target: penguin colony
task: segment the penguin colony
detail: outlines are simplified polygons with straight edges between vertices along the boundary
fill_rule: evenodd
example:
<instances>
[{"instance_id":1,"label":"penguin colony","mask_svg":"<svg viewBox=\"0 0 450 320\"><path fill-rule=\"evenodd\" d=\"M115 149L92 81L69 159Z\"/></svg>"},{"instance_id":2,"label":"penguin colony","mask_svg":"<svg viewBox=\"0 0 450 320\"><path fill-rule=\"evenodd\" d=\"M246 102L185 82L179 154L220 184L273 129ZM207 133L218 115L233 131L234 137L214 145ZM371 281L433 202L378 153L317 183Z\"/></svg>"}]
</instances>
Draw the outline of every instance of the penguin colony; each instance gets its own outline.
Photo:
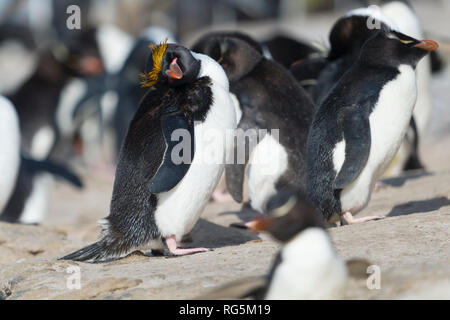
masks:
<instances>
[{"instance_id":1,"label":"penguin colony","mask_svg":"<svg viewBox=\"0 0 450 320\"><path fill-rule=\"evenodd\" d=\"M60 39L43 50L34 45L29 29L12 32L7 28L0 28L0 39L13 38L35 53L30 58L31 68L0 93L0 166L6 169L0 182L0 221L36 224L42 222L46 213L48 187L52 177L60 177L79 188L83 183L67 164L52 160L68 153L74 155L91 140L83 131L83 117L90 113L105 115L99 122L110 126L114 140L116 168L109 214L100 221L102 231L98 241L61 258L65 260L96 262L120 258L135 250L176 256L204 252L211 248L181 248L179 244L195 225L224 173L228 190L235 201L242 203L247 193L249 202L242 209L252 208L263 215L245 224L251 231L268 233L282 245L267 276L231 283L209 297L272 299L335 299L342 296L349 274L347 267L334 250L325 227L330 223L352 224L382 218L377 216L355 218L356 214L366 207L377 182L386 172L397 173L403 170L423 168L418 155L418 143L425 130L430 111L429 81L431 72L430 53L439 47L435 41L425 40L418 20L409 4L403 1L387 1L378 11L370 7L350 11L334 24L329 34L330 50L324 53L313 46L280 35L260 42L241 32L211 32L200 38L189 48L176 43L165 30L149 28L136 41L112 27L86 31L70 41ZM379 28L368 28L368 18L377 21ZM239 150L244 150L244 157L238 160ZM250 131L258 135L238 135Z\"/></svg>"}]
</instances>

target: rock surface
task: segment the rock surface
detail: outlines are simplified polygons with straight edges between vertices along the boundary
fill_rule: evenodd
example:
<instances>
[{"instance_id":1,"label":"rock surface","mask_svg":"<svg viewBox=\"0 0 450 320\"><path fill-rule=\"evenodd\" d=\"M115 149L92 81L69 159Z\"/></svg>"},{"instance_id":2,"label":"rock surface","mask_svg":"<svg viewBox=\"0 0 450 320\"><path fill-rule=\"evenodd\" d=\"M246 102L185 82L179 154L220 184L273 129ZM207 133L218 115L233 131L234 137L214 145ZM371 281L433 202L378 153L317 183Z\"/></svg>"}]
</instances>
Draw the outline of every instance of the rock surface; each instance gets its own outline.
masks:
<instances>
[{"instance_id":1,"label":"rock surface","mask_svg":"<svg viewBox=\"0 0 450 320\"><path fill-rule=\"evenodd\" d=\"M219 204L213 203L208 205L200 221L192 233L192 241L186 245L211 247L213 251L182 257L155 257L136 252L120 260L96 264L62 261L56 259L93 241L99 236L96 220L106 215L109 199L111 180L97 177L87 181L87 188L82 192L77 192L63 185L57 185L52 196L54 200L47 222L40 226L29 226L0 223L0 298L11 299L187 299L206 294L221 285L233 280L266 273L279 245L266 235L254 235L245 230L229 227L230 223L242 221L251 218L251 213L235 213L239 205L232 203ZM371 274L362 274L361 278L351 278L345 297L351 299L411 298L450 298L450 170L437 173L414 174L384 181L387 186L375 192L369 206L360 215L376 214L385 215L385 219L361 224L329 228L330 234L337 251L344 259L363 258L381 268L381 289L368 290L366 280ZM68 273L74 266L80 268L81 290L70 289L72 273Z\"/></svg>"}]
</instances>

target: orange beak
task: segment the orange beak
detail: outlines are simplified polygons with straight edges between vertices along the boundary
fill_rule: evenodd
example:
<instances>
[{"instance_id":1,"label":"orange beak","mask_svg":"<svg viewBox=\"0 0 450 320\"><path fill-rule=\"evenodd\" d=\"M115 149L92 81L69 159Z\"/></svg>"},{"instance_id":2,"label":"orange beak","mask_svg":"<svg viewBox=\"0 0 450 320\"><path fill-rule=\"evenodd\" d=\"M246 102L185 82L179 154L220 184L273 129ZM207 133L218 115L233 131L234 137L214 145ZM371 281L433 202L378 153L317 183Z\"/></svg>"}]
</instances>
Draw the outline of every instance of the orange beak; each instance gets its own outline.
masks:
<instances>
[{"instance_id":1,"label":"orange beak","mask_svg":"<svg viewBox=\"0 0 450 320\"><path fill-rule=\"evenodd\" d=\"M265 230L272 224L273 220L272 218L268 218L258 217L254 219L253 220L246 223L245 226L252 231L257 232L263 231Z\"/></svg>"},{"instance_id":2,"label":"orange beak","mask_svg":"<svg viewBox=\"0 0 450 320\"><path fill-rule=\"evenodd\" d=\"M184 76L183 75L182 71L177 63L177 58L175 58L171 63L169 68L170 69L165 71L166 75L171 79L180 79Z\"/></svg>"},{"instance_id":3,"label":"orange beak","mask_svg":"<svg viewBox=\"0 0 450 320\"><path fill-rule=\"evenodd\" d=\"M423 49L427 51L433 51L435 50L439 47L438 43L432 40L422 40L422 41L414 46L415 47L417 47Z\"/></svg>"}]
</instances>

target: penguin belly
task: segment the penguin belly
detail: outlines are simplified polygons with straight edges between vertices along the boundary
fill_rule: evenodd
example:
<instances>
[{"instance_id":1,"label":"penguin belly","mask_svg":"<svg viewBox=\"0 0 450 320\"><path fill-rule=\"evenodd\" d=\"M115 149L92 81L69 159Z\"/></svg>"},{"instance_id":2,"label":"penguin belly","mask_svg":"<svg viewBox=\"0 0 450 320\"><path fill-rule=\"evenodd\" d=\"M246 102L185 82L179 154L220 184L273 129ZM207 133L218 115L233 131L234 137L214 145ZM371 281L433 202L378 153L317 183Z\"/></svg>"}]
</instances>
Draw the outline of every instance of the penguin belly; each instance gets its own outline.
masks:
<instances>
[{"instance_id":1,"label":"penguin belly","mask_svg":"<svg viewBox=\"0 0 450 320\"><path fill-rule=\"evenodd\" d=\"M6 98L0 96L0 146L1 150L0 155L0 168L2 168L2 175L0 181L0 214L8 202L15 187L20 165L20 130L18 117L14 107Z\"/></svg>"},{"instance_id":2,"label":"penguin belly","mask_svg":"<svg viewBox=\"0 0 450 320\"><path fill-rule=\"evenodd\" d=\"M418 62L416 69L418 91L416 104L413 112L419 134L419 136L422 136L426 129L431 109L430 83L431 77L430 57L428 55ZM381 11L384 15L392 19L396 24L400 32L417 39L423 39L423 31L419 19L410 6L401 1L393 1L382 6Z\"/></svg>"},{"instance_id":3,"label":"penguin belly","mask_svg":"<svg viewBox=\"0 0 450 320\"><path fill-rule=\"evenodd\" d=\"M233 140L227 136L232 135L236 126L236 117L233 102L228 92L220 85L213 83L212 90L214 101L204 121L196 123L194 127L195 137L195 151L192 163L184 178L170 191L158 194L158 202L155 214L155 220L162 237L167 237L174 234L177 241L181 241L183 235L191 231L208 201L223 172L227 154L231 149Z\"/></svg>"},{"instance_id":4,"label":"penguin belly","mask_svg":"<svg viewBox=\"0 0 450 320\"><path fill-rule=\"evenodd\" d=\"M263 212L267 202L276 192L276 184L279 179L288 168L288 155L284 147L270 134L266 134L265 136L253 150L249 164L248 173L248 192L252 208L261 212Z\"/></svg>"},{"instance_id":5,"label":"penguin belly","mask_svg":"<svg viewBox=\"0 0 450 320\"><path fill-rule=\"evenodd\" d=\"M387 168L397 152L406 132L408 128L417 96L417 92L415 72L413 68L402 64L399 68L399 75L393 80L386 84L380 93L378 101L369 117L370 130L371 134L371 144L369 157L365 166L357 178L349 185L344 188L341 193L340 198L342 212L349 211L354 214L358 212L364 208L368 202L376 182L382 175ZM340 148L341 152L345 152L345 148Z\"/></svg>"},{"instance_id":6,"label":"penguin belly","mask_svg":"<svg viewBox=\"0 0 450 320\"><path fill-rule=\"evenodd\" d=\"M430 91L431 73L431 65L430 58L427 54L422 60L418 62L416 69L417 85L417 100L414 109L413 114L417 129L419 138L423 136L426 131L432 107ZM417 39L423 39L423 31L419 20L413 10L407 4L400 1L394 1L381 6L382 13L395 21L399 31ZM406 163L414 151L415 147L411 145L411 143L405 139L401 146L399 151L390 167L386 171L385 176L395 176L401 173L404 169Z\"/></svg>"},{"instance_id":7,"label":"penguin belly","mask_svg":"<svg viewBox=\"0 0 450 320\"><path fill-rule=\"evenodd\" d=\"M36 176L35 176L32 182L32 186L31 191L27 198L25 202L23 211L19 220L22 224L36 224L41 223L44 219L48 210L48 203L49 193L52 182L52 177L46 174L41 174Z\"/></svg>"},{"instance_id":8,"label":"penguin belly","mask_svg":"<svg viewBox=\"0 0 450 320\"><path fill-rule=\"evenodd\" d=\"M276 268L265 298L269 300L290 299L336 299L342 296L347 282L347 272L345 264L336 254L325 231L320 228L311 228L300 233L283 248L281 254L281 262Z\"/></svg>"}]
</instances>

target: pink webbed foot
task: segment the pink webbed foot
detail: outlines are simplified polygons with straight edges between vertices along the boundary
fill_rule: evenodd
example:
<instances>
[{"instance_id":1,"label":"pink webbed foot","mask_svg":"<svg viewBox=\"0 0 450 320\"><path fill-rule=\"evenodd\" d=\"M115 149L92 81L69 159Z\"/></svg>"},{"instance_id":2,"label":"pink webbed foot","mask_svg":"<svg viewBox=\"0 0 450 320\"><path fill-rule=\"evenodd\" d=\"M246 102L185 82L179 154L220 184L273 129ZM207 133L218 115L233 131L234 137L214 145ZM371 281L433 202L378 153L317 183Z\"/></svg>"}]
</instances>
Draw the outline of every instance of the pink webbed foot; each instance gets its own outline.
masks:
<instances>
[{"instance_id":1,"label":"pink webbed foot","mask_svg":"<svg viewBox=\"0 0 450 320\"><path fill-rule=\"evenodd\" d=\"M216 202L221 203L225 202L229 202L233 201L233 199L232 197L227 191L220 188L216 188L213 192L211 196L211 199Z\"/></svg>"},{"instance_id":2,"label":"pink webbed foot","mask_svg":"<svg viewBox=\"0 0 450 320\"><path fill-rule=\"evenodd\" d=\"M388 187L388 185L380 180L378 180L377 182L376 180L375 187L375 191L377 191Z\"/></svg>"},{"instance_id":3,"label":"pink webbed foot","mask_svg":"<svg viewBox=\"0 0 450 320\"><path fill-rule=\"evenodd\" d=\"M382 216L369 216L358 218L355 219L351 213L352 212L345 212L343 215L343 219L349 224L353 224L365 222L372 220L381 219L385 218Z\"/></svg>"},{"instance_id":4,"label":"pink webbed foot","mask_svg":"<svg viewBox=\"0 0 450 320\"><path fill-rule=\"evenodd\" d=\"M211 251L209 249L205 248L190 248L182 249L177 247L177 244L176 239L174 235L171 236L165 239L165 241L170 252L174 255L186 255L201 252Z\"/></svg>"}]
</instances>

